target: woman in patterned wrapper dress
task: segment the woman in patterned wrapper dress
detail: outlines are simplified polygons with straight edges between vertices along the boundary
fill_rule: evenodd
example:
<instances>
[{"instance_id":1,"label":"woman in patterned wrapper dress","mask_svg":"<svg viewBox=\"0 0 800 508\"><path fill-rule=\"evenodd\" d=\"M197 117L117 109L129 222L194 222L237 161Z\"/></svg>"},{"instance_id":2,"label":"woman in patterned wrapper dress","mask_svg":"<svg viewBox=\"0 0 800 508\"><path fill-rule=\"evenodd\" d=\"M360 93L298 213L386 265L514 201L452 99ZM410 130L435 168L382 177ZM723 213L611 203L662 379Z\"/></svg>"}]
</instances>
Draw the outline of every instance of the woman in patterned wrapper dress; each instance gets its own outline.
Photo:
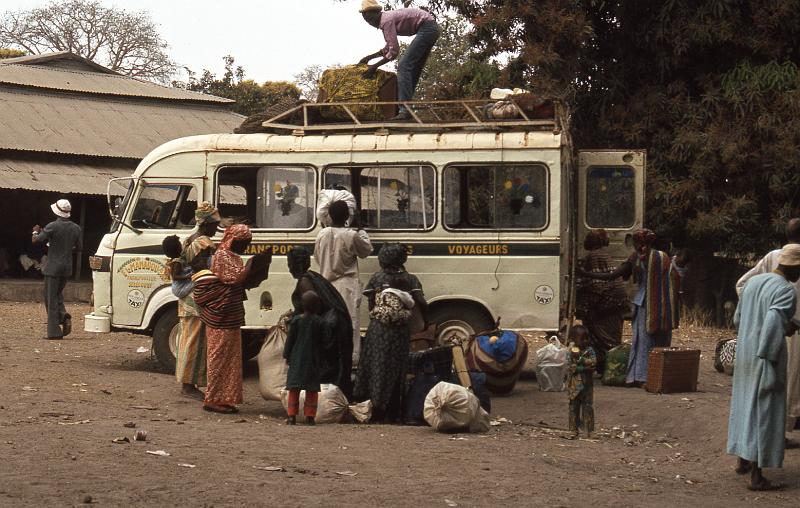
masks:
<instances>
[{"instance_id":1,"label":"woman in patterned wrapper dress","mask_svg":"<svg viewBox=\"0 0 800 508\"><path fill-rule=\"evenodd\" d=\"M206 344L205 327L200 317L200 311L194 300L191 291L188 295L178 300L178 314L181 325L176 354L176 368L175 373L177 381L182 384L182 395L200 400L204 400L204 393L197 388L206 386ZM195 218L198 230L184 241L182 257L195 273L208 268L211 257L215 249L212 239L221 220L217 209L208 202L201 202L195 212Z\"/></svg>"},{"instance_id":2,"label":"woman in patterned wrapper dress","mask_svg":"<svg viewBox=\"0 0 800 508\"><path fill-rule=\"evenodd\" d=\"M355 400L371 400L373 404L373 422L396 422L401 416L401 396L406 364L410 348L410 329L408 320L395 322L388 324L372 316L364 341L364 346L355 384ZM427 313L427 305L419 279L406 271L404 265L407 259L407 252L405 246L398 244L385 244L377 255L382 270L373 275L363 293L368 299L370 311L374 310L377 298L382 291L390 288L406 290L413 299L413 304L419 307L424 317Z\"/></svg>"},{"instance_id":3,"label":"woman in patterned wrapper dress","mask_svg":"<svg viewBox=\"0 0 800 508\"><path fill-rule=\"evenodd\" d=\"M611 348L621 345L624 315L630 309L623 282L619 280L604 281L583 277L578 279L578 284L576 313L588 330L591 345L597 356L597 371L600 375L604 371L606 354ZM581 262L581 266L587 273L610 273L614 271L611 259L605 248L609 243L608 234L604 229L588 231L584 241L584 248L587 253Z\"/></svg>"},{"instance_id":4,"label":"woman in patterned wrapper dress","mask_svg":"<svg viewBox=\"0 0 800 508\"><path fill-rule=\"evenodd\" d=\"M194 274L192 278L195 283L194 298L201 310L201 318L206 326L207 350L207 388L204 401L204 410L222 413L233 413L238 411L236 405L242 402L242 350L241 327L244 323L245 312L243 303L246 298L245 289L257 285L266 278L272 251L254 256L245 264L241 257L252 240L252 235L247 225L237 224L227 228L217 251L213 257L211 268Z\"/></svg>"}]
</instances>

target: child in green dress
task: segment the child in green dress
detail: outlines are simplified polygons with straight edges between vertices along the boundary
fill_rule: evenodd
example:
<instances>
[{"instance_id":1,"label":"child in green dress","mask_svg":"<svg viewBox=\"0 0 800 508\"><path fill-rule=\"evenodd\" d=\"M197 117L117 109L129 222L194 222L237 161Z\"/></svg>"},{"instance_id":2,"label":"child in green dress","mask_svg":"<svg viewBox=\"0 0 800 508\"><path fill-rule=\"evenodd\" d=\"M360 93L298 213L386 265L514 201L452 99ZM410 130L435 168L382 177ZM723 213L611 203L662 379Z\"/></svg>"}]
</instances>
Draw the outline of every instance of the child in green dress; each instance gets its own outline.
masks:
<instances>
[{"instance_id":1,"label":"child in green dress","mask_svg":"<svg viewBox=\"0 0 800 508\"><path fill-rule=\"evenodd\" d=\"M283 355L289 366L286 387L288 391L287 417L287 424L295 425L297 415L299 411L299 397L302 389L306 392L304 407L304 413L307 424L314 425L320 388L320 376L318 356L319 345L325 338L321 335L326 333L326 326L319 314L321 309L321 301L317 293L313 291L306 291L301 296L303 313L296 316L290 321L287 340L285 344Z\"/></svg>"},{"instance_id":2,"label":"child in green dress","mask_svg":"<svg viewBox=\"0 0 800 508\"><path fill-rule=\"evenodd\" d=\"M569 399L569 429L572 433L571 439L576 439L579 435L579 429L582 425L587 433L587 437L591 437L594 430L593 387L593 375L596 368L596 353L589 345L589 336L588 329L582 325L577 325L572 328L570 335L572 340L568 346L568 362L567 387Z\"/></svg>"}]
</instances>

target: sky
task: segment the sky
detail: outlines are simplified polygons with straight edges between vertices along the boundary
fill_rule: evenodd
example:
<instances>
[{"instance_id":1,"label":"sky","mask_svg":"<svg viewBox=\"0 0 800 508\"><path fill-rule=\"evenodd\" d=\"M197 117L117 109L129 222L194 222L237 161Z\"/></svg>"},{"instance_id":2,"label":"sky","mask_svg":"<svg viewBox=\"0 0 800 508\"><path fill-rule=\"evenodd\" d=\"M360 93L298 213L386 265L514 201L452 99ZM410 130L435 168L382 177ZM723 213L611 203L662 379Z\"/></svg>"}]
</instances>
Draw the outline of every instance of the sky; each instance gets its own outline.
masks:
<instances>
[{"instance_id":1,"label":"sky","mask_svg":"<svg viewBox=\"0 0 800 508\"><path fill-rule=\"evenodd\" d=\"M286 80L290 81L307 66L316 64L328 67L337 64L355 63L364 56L380 49L384 44L381 33L364 22L358 11L362 0L348 0L341 2L328 0L100 0L103 4L130 10L148 11L170 47L170 55L179 65L187 67L198 73L204 68L221 75L223 68L222 57L229 54L244 68L247 78L258 82ZM26 10L48 4L46 0L2 0L0 10Z\"/></svg>"}]
</instances>

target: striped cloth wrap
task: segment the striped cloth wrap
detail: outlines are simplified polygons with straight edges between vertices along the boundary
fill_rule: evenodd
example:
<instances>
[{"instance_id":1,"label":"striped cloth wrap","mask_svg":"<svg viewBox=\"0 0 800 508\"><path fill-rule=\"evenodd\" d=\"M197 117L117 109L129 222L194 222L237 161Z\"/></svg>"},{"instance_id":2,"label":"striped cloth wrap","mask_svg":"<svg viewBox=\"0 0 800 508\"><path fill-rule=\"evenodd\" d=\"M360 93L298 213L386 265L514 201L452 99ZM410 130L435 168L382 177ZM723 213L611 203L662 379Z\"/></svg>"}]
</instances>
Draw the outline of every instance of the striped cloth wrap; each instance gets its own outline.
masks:
<instances>
[{"instance_id":1,"label":"striped cloth wrap","mask_svg":"<svg viewBox=\"0 0 800 508\"><path fill-rule=\"evenodd\" d=\"M513 331L497 330L491 333L481 335L494 335L513 334L516 341L515 353L508 359L502 362L492 356L491 352L483 349L480 344L479 336L473 337L467 346L466 359L468 370L482 372L486 375L486 389L496 396L509 395L513 390L528 356L528 346L526 341Z\"/></svg>"}]
</instances>

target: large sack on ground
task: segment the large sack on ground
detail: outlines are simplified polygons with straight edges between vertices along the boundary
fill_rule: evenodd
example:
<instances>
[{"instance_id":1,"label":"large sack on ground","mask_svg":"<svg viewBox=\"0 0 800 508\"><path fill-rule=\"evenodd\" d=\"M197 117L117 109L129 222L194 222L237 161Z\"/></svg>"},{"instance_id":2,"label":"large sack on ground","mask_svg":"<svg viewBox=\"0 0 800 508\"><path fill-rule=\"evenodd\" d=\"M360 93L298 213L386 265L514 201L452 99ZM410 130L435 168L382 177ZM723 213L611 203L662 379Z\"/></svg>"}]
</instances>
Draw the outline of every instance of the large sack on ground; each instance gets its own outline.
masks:
<instances>
[{"instance_id":1,"label":"large sack on ground","mask_svg":"<svg viewBox=\"0 0 800 508\"><path fill-rule=\"evenodd\" d=\"M322 384L320 393L319 391L317 414L315 418L315 422L321 424L336 423L340 422L348 411L348 401L345 395L336 385L330 384ZM305 390L301 390L299 400L299 411L298 416L302 417L306 394ZM284 409L288 409L288 390L284 389L281 393L281 399Z\"/></svg>"},{"instance_id":2,"label":"large sack on ground","mask_svg":"<svg viewBox=\"0 0 800 508\"><path fill-rule=\"evenodd\" d=\"M545 391L563 391L565 388L565 381L567 370L567 349L563 347L558 339L553 337L547 345L539 349L536 354L537 356L536 377L540 390Z\"/></svg>"},{"instance_id":3,"label":"large sack on ground","mask_svg":"<svg viewBox=\"0 0 800 508\"><path fill-rule=\"evenodd\" d=\"M465 387L445 382L440 382L430 390L426 398L424 408L424 417L426 422L435 430L439 432L447 432L470 431L473 427L477 431L484 431L484 419L488 421L488 413L484 418L480 404L478 398ZM488 423L485 428L488 430Z\"/></svg>"},{"instance_id":4,"label":"large sack on ground","mask_svg":"<svg viewBox=\"0 0 800 508\"><path fill-rule=\"evenodd\" d=\"M623 344L608 351L606 357L605 369L601 379L602 384L610 386L624 386L626 382L628 363L631 348L631 344Z\"/></svg>"},{"instance_id":5,"label":"large sack on ground","mask_svg":"<svg viewBox=\"0 0 800 508\"><path fill-rule=\"evenodd\" d=\"M281 400L281 392L285 387L288 370L288 366L283 356L283 352L287 336L287 332L283 322L270 328L257 359L259 370L259 389L262 397L267 400Z\"/></svg>"},{"instance_id":6,"label":"large sack on ground","mask_svg":"<svg viewBox=\"0 0 800 508\"><path fill-rule=\"evenodd\" d=\"M331 204L336 201L345 201L350 211L350 219L354 216L357 204L353 194L346 190L330 189L324 189L320 191L317 203L316 215L319 221L326 227L331 226L332 222L328 212Z\"/></svg>"},{"instance_id":7,"label":"large sack on ground","mask_svg":"<svg viewBox=\"0 0 800 508\"><path fill-rule=\"evenodd\" d=\"M486 375L486 388L494 395L509 395L513 390L528 356L528 349L527 342L516 333L508 330L498 330L489 334L477 336L471 340L467 347L466 357L467 365L470 370L482 372Z\"/></svg>"}]
</instances>

